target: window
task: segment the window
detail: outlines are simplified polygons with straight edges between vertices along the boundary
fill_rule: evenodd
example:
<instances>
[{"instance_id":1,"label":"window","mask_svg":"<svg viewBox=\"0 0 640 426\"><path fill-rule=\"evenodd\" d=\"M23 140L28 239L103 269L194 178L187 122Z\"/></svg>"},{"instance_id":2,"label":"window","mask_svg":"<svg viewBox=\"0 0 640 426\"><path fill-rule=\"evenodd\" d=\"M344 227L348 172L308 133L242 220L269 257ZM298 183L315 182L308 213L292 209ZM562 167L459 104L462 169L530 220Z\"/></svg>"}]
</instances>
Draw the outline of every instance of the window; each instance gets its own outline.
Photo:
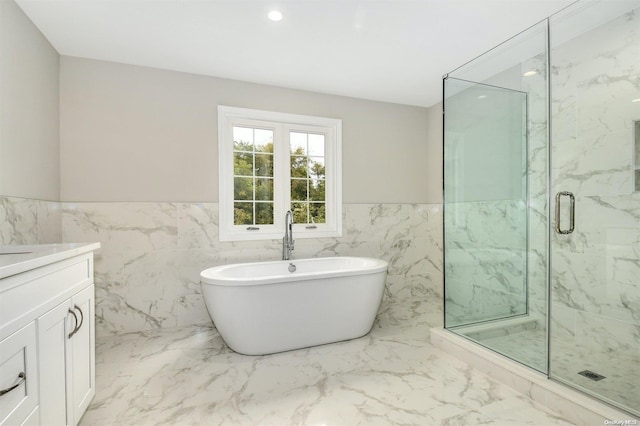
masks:
<instances>
[{"instance_id":1,"label":"window","mask_svg":"<svg viewBox=\"0 0 640 426\"><path fill-rule=\"evenodd\" d=\"M341 120L231 107L218 106L220 191L220 224L219 233L221 241L267 239L283 238L284 230L284 218L286 210L292 210L294 217L294 238L300 238L341 236Z\"/></svg>"}]
</instances>

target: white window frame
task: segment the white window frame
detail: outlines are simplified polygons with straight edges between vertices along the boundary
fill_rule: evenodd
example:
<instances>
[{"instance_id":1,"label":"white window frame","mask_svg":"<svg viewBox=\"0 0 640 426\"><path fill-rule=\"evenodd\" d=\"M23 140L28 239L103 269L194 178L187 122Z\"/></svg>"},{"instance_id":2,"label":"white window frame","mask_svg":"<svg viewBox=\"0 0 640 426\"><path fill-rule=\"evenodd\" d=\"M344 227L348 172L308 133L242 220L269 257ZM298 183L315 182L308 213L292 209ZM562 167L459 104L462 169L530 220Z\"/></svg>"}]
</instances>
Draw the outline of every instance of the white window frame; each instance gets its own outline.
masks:
<instances>
[{"instance_id":1,"label":"white window frame","mask_svg":"<svg viewBox=\"0 0 640 426\"><path fill-rule=\"evenodd\" d=\"M338 237L342 236L342 121L338 119L292 114L219 105L218 111L219 197L219 241L237 241L282 239L285 229L285 212L290 209L290 174L289 135L291 131L325 134L325 194L326 198L325 213L325 223L307 224L294 224L293 230L294 238L309 238ZM274 224L253 226L241 225L234 225L233 199L234 195L233 176L234 172L233 149L233 126L246 126L274 130Z\"/></svg>"}]
</instances>

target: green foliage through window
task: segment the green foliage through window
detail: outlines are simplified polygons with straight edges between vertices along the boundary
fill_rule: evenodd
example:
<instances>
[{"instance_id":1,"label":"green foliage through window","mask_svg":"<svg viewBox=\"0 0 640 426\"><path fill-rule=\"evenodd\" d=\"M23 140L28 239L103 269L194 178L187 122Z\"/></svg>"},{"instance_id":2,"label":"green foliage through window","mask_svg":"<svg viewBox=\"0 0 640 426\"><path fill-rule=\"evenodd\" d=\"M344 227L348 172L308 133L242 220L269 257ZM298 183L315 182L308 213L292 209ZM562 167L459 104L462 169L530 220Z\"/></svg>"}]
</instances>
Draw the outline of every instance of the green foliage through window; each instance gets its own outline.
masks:
<instances>
[{"instance_id":1,"label":"green foliage through window","mask_svg":"<svg viewBox=\"0 0 640 426\"><path fill-rule=\"evenodd\" d=\"M281 239L285 228L285 213L288 209L293 211L296 234L300 238L329 238L342 236L342 123L340 119L218 105L218 112L219 216L219 241L244 241Z\"/></svg>"},{"instance_id":2,"label":"green foliage through window","mask_svg":"<svg viewBox=\"0 0 640 426\"><path fill-rule=\"evenodd\" d=\"M274 185L273 130L233 126L234 158L234 225L249 225L272 224L274 219L273 215L274 207Z\"/></svg>"},{"instance_id":3,"label":"green foliage through window","mask_svg":"<svg viewBox=\"0 0 640 426\"><path fill-rule=\"evenodd\" d=\"M290 132L290 166L291 180L290 184L291 196L291 208L294 215L294 222L310 224L315 223L326 223L326 216L325 165L324 152L324 135L296 132Z\"/></svg>"},{"instance_id":4,"label":"green foliage through window","mask_svg":"<svg viewBox=\"0 0 640 426\"><path fill-rule=\"evenodd\" d=\"M237 126L233 126L233 141L234 225L274 224L274 130ZM325 135L293 131L289 135L290 183L290 207L294 215L294 222L306 224L326 224L326 178L325 155Z\"/></svg>"}]
</instances>

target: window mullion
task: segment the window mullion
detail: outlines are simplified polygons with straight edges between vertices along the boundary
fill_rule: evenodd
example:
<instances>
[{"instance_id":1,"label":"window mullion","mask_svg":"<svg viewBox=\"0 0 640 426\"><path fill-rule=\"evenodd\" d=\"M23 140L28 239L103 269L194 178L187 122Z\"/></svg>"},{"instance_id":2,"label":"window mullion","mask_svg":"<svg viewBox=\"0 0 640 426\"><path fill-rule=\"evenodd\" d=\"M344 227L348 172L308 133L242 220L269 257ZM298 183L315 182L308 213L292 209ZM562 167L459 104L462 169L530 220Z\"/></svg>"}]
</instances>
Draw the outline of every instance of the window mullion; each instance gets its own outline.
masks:
<instances>
[{"instance_id":1,"label":"window mullion","mask_svg":"<svg viewBox=\"0 0 640 426\"><path fill-rule=\"evenodd\" d=\"M288 126L282 124L277 127L274 145L274 204L274 223L277 229L283 232L285 227L284 220L285 213L290 207L290 171L289 166L290 162L289 147L289 133Z\"/></svg>"},{"instance_id":2,"label":"window mullion","mask_svg":"<svg viewBox=\"0 0 640 426\"><path fill-rule=\"evenodd\" d=\"M253 221L254 227L257 223L257 213L258 211L256 201L256 187L257 183L256 172L256 158L255 135L255 129L252 129L253 136L252 157L252 199Z\"/></svg>"},{"instance_id":3,"label":"window mullion","mask_svg":"<svg viewBox=\"0 0 640 426\"><path fill-rule=\"evenodd\" d=\"M298 238L313 237L331 237L341 235L341 165L341 124L339 120L230 107L218 106L220 177L220 240L225 241L279 238L284 231L284 217L286 211L293 208L292 203L291 145L298 146L299 133L310 135L324 134L326 142L324 156L324 179L312 182L310 168L311 155L310 140L306 141L306 157L303 161L307 164L306 175L296 185L301 191L305 185L307 196L300 199L306 209L307 221L311 221L311 214L318 214L320 208L324 210L325 220L316 226L306 228L304 223L296 224L296 228L303 232L297 234ZM255 143L257 129L273 130L273 157L266 160L263 147L257 153L255 144L252 151L252 194L247 192L248 187L238 180L237 189L242 196L238 201L238 209L243 209L242 204L245 198L253 205L253 228L235 224L234 214L243 215L235 209L235 156L234 152L235 126L253 129ZM269 192L272 192L273 210L273 225L258 224L268 217ZM322 194L314 184L322 184L325 192L323 206L316 206L322 201L318 196ZM262 166L271 167L270 161L273 165L273 175L265 174ZM242 178L245 173L239 173L238 177ZM245 222L250 209L243 218ZM245 163L238 170L249 165Z\"/></svg>"}]
</instances>

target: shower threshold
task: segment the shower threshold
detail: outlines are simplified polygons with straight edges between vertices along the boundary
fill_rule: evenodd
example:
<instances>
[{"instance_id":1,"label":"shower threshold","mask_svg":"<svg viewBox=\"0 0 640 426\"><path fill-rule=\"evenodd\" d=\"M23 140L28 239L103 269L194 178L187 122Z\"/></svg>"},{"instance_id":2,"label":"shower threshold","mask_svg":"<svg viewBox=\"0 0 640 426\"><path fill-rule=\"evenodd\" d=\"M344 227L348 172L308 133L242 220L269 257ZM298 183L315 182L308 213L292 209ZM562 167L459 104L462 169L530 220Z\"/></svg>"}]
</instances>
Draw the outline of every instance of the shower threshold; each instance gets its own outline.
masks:
<instances>
[{"instance_id":1,"label":"shower threshold","mask_svg":"<svg viewBox=\"0 0 640 426\"><path fill-rule=\"evenodd\" d=\"M566 419L577 424L604 424L605 420L609 421L613 419L627 419L630 415L583 393L572 389L554 380L550 380L547 375L526 366L509 358L477 344L467 338L445 329L432 328L430 337L433 345L487 374L496 380L527 396L540 404L561 415Z\"/></svg>"}]
</instances>

